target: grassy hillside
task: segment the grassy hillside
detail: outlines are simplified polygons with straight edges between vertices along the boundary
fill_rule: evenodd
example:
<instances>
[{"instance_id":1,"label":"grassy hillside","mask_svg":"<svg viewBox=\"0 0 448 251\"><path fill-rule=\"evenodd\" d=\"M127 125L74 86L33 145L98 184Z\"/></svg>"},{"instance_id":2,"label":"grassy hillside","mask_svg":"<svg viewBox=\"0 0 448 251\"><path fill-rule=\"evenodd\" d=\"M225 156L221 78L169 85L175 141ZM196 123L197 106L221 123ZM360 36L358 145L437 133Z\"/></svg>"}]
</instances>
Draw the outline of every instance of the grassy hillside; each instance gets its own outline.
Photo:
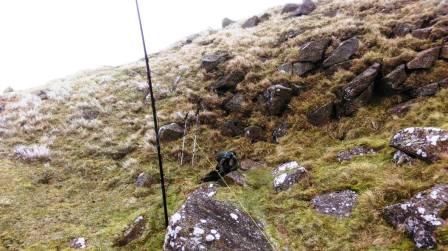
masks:
<instances>
[{"instance_id":1,"label":"grassy hillside","mask_svg":"<svg viewBox=\"0 0 448 251\"><path fill-rule=\"evenodd\" d=\"M182 150L182 139L162 145L165 163L170 214L178 209L189 193L198 187L198 180L214 167L214 154L222 149L234 150L242 160L249 159L265 163L265 167L244 172L248 187L233 186L229 189L222 188L218 197L233 202L241 202L249 213L264 223L268 235L279 250L320 250L413 249L414 243L400 230L396 230L382 219L381 210L435 184L448 183L446 160L430 164L416 160L412 165L398 166L392 162L393 149L387 145L396 131L409 126L429 126L448 129L448 89L443 90L414 104L408 113L401 117L390 114L389 109L403 101L401 96L377 97L353 116L340 118L318 128L307 122L307 112L335 98L334 90L347 83L373 63L382 63L381 74L386 75L397 66L414 58L418 51L441 45L448 30L447 2L435 0L381 0L339 1L321 0L312 14L292 19L280 14L281 6L266 11L272 16L254 28L244 29L237 23L224 29L202 32L190 43L180 42L171 48L151 56L151 61L161 125L173 122L183 123L186 114L195 115L198 97L207 108L200 112L217 120L195 127L191 123L185 139L185 156L192 155L194 138L197 142L194 162L181 165L177 154ZM165 236L158 182L147 188L136 188L135 181L139 173L146 172L158 179L150 106L142 102L146 91L144 62L140 60L133 64L87 72L53 83L43 89L47 97L37 91L4 93L0 97L0 104L6 104L0 116L0 250L68 250L70 240L83 235L87 240L87 248L93 250L160 250ZM329 55L339 43L354 36L360 40L360 47L347 66L336 67L331 71L318 69L302 77L284 74L277 70L280 65L297 59L300 46L307 42L326 37L332 42L325 55ZM236 87L236 92L244 95L245 112L229 113L220 108L221 103L233 94L218 95L208 88L219 76L205 72L200 66L202 55L218 51L228 51L233 57L220 68L223 75L237 69L246 72L245 79ZM358 192L358 202L349 218L337 218L320 214L312 208L310 200L320 193L349 189ZM307 89L291 100L286 112L280 116L269 116L260 109L256 99L267 87L279 83L300 85ZM246 124L261 126L269 137L274 129L286 122L289 126L287 134L276 144L269 140L253 143L245 137L225 137L220 132L220 125L231 119L240 119ZM286 191L276 194L273 189L271 171L280 164L295 160L308 168L309 177ZM412 72L406 82L411 86L421 86L448 78L448 61L439 59L431 69ZM114 241L139 214L147 219L143 235L123 248L113 247ZM409 34L399 37L390 36L395 26L401 23L433 27L432 36L421 40ZM377 154L356 157L351 161L340 163L336 160L336 154L363 144L375 149ZM448 249L448 226L441 226L436 233L440 249ZM301 34L282 42L278 42L284 33L293 30ZM23 147L32 151L21 154Z\"/></svg>"}]
</instances>

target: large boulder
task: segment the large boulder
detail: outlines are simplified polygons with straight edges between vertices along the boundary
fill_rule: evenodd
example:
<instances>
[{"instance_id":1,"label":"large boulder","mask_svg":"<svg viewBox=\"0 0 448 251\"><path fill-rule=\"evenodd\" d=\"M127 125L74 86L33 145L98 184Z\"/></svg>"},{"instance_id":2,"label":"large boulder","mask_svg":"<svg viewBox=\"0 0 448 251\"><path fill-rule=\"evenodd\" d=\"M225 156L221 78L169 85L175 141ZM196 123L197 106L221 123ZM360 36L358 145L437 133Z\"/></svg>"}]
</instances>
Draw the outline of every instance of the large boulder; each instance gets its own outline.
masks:
<instances>
[{"instance_id":1,"label":"large boulder","mask_svg":"<svg viewBox=\"0 0 448 251\"><path fill-rule=\"evenodd\" d=\"M226 92L230 92L234 91L239 83L242 82L245 78L246 73L244 71L238 70L234 70L229 74L220 79L215 83L210 86L211 89L219 94L222 94Z\"/></svg>"},{"instance_id":2,"label":"large boulder","mask_svg":"<svg viewBox=\"0 0 448 251\"><path fill-rule=\"evenodd\" d=\"M275 116L279 116L280 115L284 112L292 98L293 94L293 90L290 88L286 87L282 85L274 85L265 90L263 94L262 99L266 107L267 112L271 115Z\"/></svg>"},{"instance_id":3,"label":"large boulder","mask_svg":"<svg viewBox=\"0 0 448 251\"><path fill-rule=\"evenodd\" d=\"M307 171L304 167L299 165L296 161L285 163L276 168L273 172L274 179L273 184L274 189L278 192L287 190L307 175Z\"/></svg>"},{"instance_id":4,"label":"large boulder","mask_svg":"<svg viewBox=\"0 0 448 251\"><path fill-rule=\"evenodd\" d=\"M316 8L316 6L312 0L303 0L301 4L299 4L297 8L291 13L291 17L296 17L304 15L307 15L314 11Z\"/></svg>"},{"instance_id":5,"label":"large boulder","mask_svg":"<svg viewBox=\"0 0 448 251\"><path fill-rule=\"evenodd\" d=\"M417 248L436 248L436 240L434 236L434 232L437 227L441 226L445 223L443 214L448 205L448 185L437 185L430 189L419 193L410 199L406 201L386 207L383 211L383 216L387 222L397 228L402 229L412 238L415 243Z\"/></svg>"},{"instance_id":6,"label":"large boulder","mask_svg":"<svg viewBox=\"0 0 448 251\"><path fill-rule=\"evenodd\" d=\"M219 65L224 62L231 58L230 54L227 52L222 51L218 51L218 52L206 54L202 57L201 63L201 67L205 69L208 72L212 72L210 71L216 70Z\"/></svg>"},{"instance_id":7,"label":"large boulder","mask_svg":"<svg viewBox=\"0 0 448 251\"><path fill-rule=\"evenodd\" d=\"M354 148L352 148L352 149L340 152L337 154L336 159L340 162L353 160L351 159L356 156L361 156L369 154L373 154L377 152L373 149L368 147L362 146L358 146Z\"/></svg>"},{"instance_id":8,"label":"large boulder","mask_svg":"<svg viewBox=\"0 0 448 251\"><path fill-rule=\"evenodd\" d=\"M336 64L343 62L349 59L350 59L350 57L356 53L359 47L359 40L355 37L354 37L342 42L332 53L328 58L324 60L323 65L325 67L329 67Z\"/></svg>"},{"instance_id":9,"label":"large boulder","mask_svg":"<svg viewBox=\"0 0 448 251\"><path fill-rule=\"evenodd\" d=\"M310 123L315 126L320 126L324 125L328 123L333 119L335 115L335 111L334 104L333 102L330 102L313 110L307 114L307 118Z\"/></svg>"},{"instance_id":10,"label":"large boulder","mask_svg":"<svg viewBox=\"0 0 448 251\"><path fill-rule=\"evenodd\" d=\"M258 16L254 16L248 19L243 23L242 28L249 28L257 26L260 22L260 20Z\"/></svg>"},{"instance_id":11,"label":"large boulder","mask_svg":"<svg viewBox=\"0 0 448 251\"><path fill-rule=\"evenodd\" d=\"M171 216L167 230L163 249L166 251L189 250L216 250L229 251L233 250L250 251L258 251L273 250L263 231L262 226L255 222L252 217L242 210L229 203L217 200L213 198L217 191L215 185L211 184L207 187L202 187L191 194L186 201L175 214Z\"/></svg>"},{"instance_id":12,"label":"large boulder","mask_svg":"<svg viewBox=\"0 0 448 251\"><path fill-rule=\"evenodd\" d=\"M312 200L313 207L320 213L340 217L347 217L351 215L352 210L355 205L357 201L358 196L356 192L349 190L344 190L344 191L328 193L314 197Z\"/></svg>"},{"instance_id":13,"label":"large boulder","mask_svg":"<svg viewBox=\"0 0 448 251\"><path fill-rule=\"evenodd\" d=\"M170 123L172 124L165 125L159 128L159 138L161 142L170 142L178 139L183 137L184 133L184 128L178 124L176 123Z\"/></svg>"},{"instance_id":14,"label":"large boulder","mask_svg":"<svg viewBox=\"0 0 448 251\"><path fill-rule=\"evenodd\" d=\"M228 18L224 18L222 21L222 28L224 28L236 22Z\"/></svg>"},{"instance_id":15,"label":"large boulder","mask_svg":"<svg viewBox=\"0 0 448 251\"><path fill-rule=\"evenodd\" d=\"M326 38L321 39L309 42L301 46L299 50L299 56L298 61L303 62L308 62L315 63L321 61L323 57L324 53L330 42L330 40Z\"/></svg>"},{"instance_id":16,"label":"large boulder","mask_svg":"<svg viewBox=\"0 0 448 251\"><path fill-rule=\"evenodd\" d=\"M419 52L413 60L407 63L407 68L411 70L416 69L427 69L431 68L439 57L441 49L440 47L437 47L429 49Z\"/></svg>"},{"instance_id":17,"label":"large boulder","mask_svg":"<svg viewBox=\"0 0 448 251\"><path fill-rule=\"evenodd\" d=\"M408 87L404 85L404 83L408 77L406 71L406 66L403 64L397 67L391 72L384 77L381 82L381 90L384 94L388 95L392 95L404 92L404 91L408 90Z\"/></svg>"},{"instance_id":18,"label":"large boulder","mask_svg":"<svg viewBox=\"0 0 448 251\"><path fill-rule=\"evenodd\" d=\"M438 128L426 128L410 127L412 128L407 128L400 131L394 135L390 142L390 146L395 148L406 153L407 154L425 161L429 162L433 162L438 160L443 159L448 157L448 131Z\"/></svg>"}]
</instances>

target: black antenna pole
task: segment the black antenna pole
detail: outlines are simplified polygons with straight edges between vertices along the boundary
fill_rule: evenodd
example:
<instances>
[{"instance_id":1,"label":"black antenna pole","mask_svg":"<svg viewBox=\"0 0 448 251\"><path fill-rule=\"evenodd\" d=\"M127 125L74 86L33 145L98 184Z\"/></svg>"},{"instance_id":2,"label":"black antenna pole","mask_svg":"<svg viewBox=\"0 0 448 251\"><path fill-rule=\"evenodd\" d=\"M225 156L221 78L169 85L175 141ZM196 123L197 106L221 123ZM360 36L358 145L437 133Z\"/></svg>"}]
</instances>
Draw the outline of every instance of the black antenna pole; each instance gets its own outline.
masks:
<instances>
[{"instance_id":1,"label":"black antenna pole","mask_svg":"<svg viewBox=\"0 0 448 251\"><path fill-rule=\"evenodd\" d=\"M135 0L138 16L143 47L145 56L147 79L149 88L149 92L151 99L152 112L153 116L154 128L156 136L156 143L158 159L159 169L161 184L162 194L164 213L165 226L168 227L168 214L166 197L165 184L164 179L163 164L160 145L159 131L157 119L157 114L153 92L150 68L145 39L142 24L138 0Z\"/></svg>"}]
</instances>

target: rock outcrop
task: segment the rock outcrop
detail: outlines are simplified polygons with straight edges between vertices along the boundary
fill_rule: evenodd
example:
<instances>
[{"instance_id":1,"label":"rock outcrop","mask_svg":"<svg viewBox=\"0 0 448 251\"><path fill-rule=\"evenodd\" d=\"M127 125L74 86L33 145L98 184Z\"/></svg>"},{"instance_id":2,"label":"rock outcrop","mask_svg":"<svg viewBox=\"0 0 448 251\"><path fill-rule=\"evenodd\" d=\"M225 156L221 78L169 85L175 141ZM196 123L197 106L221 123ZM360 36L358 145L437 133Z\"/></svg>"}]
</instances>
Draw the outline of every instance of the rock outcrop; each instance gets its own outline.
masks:
<instances>
[{"instance_id":1,"label":"rock outcrop","mask_svg":"<svg viewBox=\"0 0 448 251\"><path fill-rule=\"evenodd\" d=\"M353 55L356 53L359 47L359 40L355 37L352 38L342 42L332 53L328 58L324 60L323 65L325 67L329 67L336 64L346 61Z\"/></svg>"},{"instance_id":2,"label":"rock outcrop","mask_svg":"<svg viewBox=\"0 0 448 251\"><path fill-rule=\"evenodd\" d=\"M426 128L410 127L412 128L407 128L400 131L394 135L390 142L390 146L391 146L409 155L422 160L429 162L433 162L442 159L446 158L448 155L448 131L443 130L439 128Z\"/></svg>"},{"instance_id":3,"label":"rock outcrop","mask_svg":"<svg viewBox=\"0 0 448 251\"><path fill-rule=\"evenodd\" d=\"M276 168L273 172L274 178L273 184L274 190L278 192L287 190L306 176L307 172L305 168L301 166L295 161L289 162L281 165Z\"/></svg>"},{"instance_id":4,"label":"rock outcrop","mask_svg":"<svg viewBox=\"0 0 448 251\"><path fill-rule=\"evenodd\" d=\"M184 133L184 128L178 124L176 123L170 123L172 124L165 125L159 128L159 137L161 142L170 142L178 139L183 137Z\"/></svg>"},{"instance_id":5,"label":"rock outcrop","mask_svg":"<svg viewBox=\"0 0 448 251\"><path fill-rule=\"evenodd\" d=\"M317 196L312 199L312 203L315 209L320 213L334 216L343 217L347 217L351 215L352 210L355 205L357 201L358 196L356 192L349 190L345 190L338 192L333 192Z\"/></svg>"},{"instance_id":6,"label":"rock outcrop","mask_svg":"<svg viewBox=\"0 0 448 251\"><path fill-rule=\"evenodd\" d=\"M413 240L418 248L436 248L436 240L434 235L434 231L445 222L442 215L448 205L448 185L438 185L423 192L419 193L410 199L401 203L392 205L387 207L383 210L383 215L386 221L397 228L403 229Z\"/></svg>"},{"instance_id":7,"label":"rock outcrop","mask_svg":"<svg viewBox=\"0 0 448 251\"><path fill-rule=\"evenodd\" d=\"M213 198L217 191L215 185L211 184L207 187L201 188L192 193L178 211L171 217L165 239L164 248L165 251L190 250L217 250L228 251L232 250L251 251L258 251L273 250L263 232L262 227L252 220L251 216L229 203L217 200Z\"/></svg>"},{"instance_id":8,"label":"rock outcrop","mask_svg":"<svg viewBox=\"0 0 448 251\"><path fill-rule=\"evenodd\" d=\"M381 90L384 94L388 95L392 95L396 94L401 93L409 89L409 87L405 86L404 83L408 77L406 71L406 67L404 64L400 65L391 72L384 77L381 82Z\"/></svg>"}]
</instances>

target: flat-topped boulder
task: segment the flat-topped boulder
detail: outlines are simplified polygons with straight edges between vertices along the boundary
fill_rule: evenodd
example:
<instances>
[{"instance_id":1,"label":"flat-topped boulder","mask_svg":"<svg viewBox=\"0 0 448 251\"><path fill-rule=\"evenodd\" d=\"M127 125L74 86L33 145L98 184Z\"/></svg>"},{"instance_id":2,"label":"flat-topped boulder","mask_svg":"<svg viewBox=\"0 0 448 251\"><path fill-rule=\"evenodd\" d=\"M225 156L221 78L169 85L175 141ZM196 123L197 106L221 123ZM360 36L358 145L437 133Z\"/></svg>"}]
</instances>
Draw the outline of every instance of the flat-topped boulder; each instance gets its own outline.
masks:
<instances>
[{"instance_id":1,"label":"flat-topped boulder","mask_svg":"<svg viewBox=\"0 0 448 251\"><path fill-rule=\"evenodd\" d=\"M417 248L425 248L427 249L436 247L436 240L434 233L437 227L441 226L445 223L444 216L442 216L448 205L448 185L437 185L432 188L417 194L410 199L406 201L386 207L383 211L383 217L387 222L397 228L402 229L412 238L415 243Z\"/></svg>"},{"instance_id":2,"label":"flat-topped boulder","mask_svg":"<svg viewBox=\"0 0 448 251\"><path fill-rule=\"evenodd\" d=\"M314 207L319 213L340 217L347 217L351 215L352 210L355 205L357 201L358 196L356 192L349 190L343 190L345 191L327 193L322 195L317 196L311 200Z\"/></svg>"},{"instance_id":3,"label":"flat-topped boulder","mask_svg":"<svg viewBox=\"0 0 448 251\"><path fill-rule=\"evenodd\" d=\"M342 42L332 53L328 58L324 60L323 65L325 67L329 67L336 64L349 60L351 56L355 54L357 51L359 47L359 40L355 37L349 39Z\"/></svg>"},{"instance_id":4,"label":"flat-topped boulder","mask_svg":"<svg viewBox=\"0 0 448 251\"><path fill-rule=\"evenodd\" d=\"M281 165L276 168L273 172L274 179L273 184L275 191L279 192L287 190L307 175L307 171L304 167L299 165L296 161L292 161L294 162L289 162Z\"/></svg>"},{"instance_id":5,"label":"flat-topped boulder","mask_svg":"<svg viewBox=\"0 0 448 251\"><path fill-rule=\"evenodd\" d=\"M177 212L171 216L165 238L164 251L191 250L218 250L229 251L233 250L250 251L257 251L273 250L263 231L263 227L256 223L249 215L239 208L230 203L217 200L213 198L217 191L216 185L210 184L211 185L200 188L191 194Z\"/></svg>"},{"instance_id":6,"label":"flat-topped boulder","mask_svg":"<svg viewBox=\"0 0 448 251\"><path fill-rule=\"evenodd\" d=\"M402 130L396 133L393 137L390 142L390 146L391 146L413 157L429 162L433 162L442 159L446 158L448 155L448 131L439 128L425 127L427 128L414 127L410 127Z\"/></svg>"},{"instance_id":7,"label":"flat-topped boulder","mask_svg":"<svg viewBox=\"0 0 448 251\"><path fill-rule=\"evenodd\" d=\"M437 47L429 49L419 52L414 59L407 63L407 68L411 70L418 69L427 69L431 68L439 57L441 49L440 47Z\"/></svg>"},{"instance_id":8,"label":"flat-topped boulder","mask_svg":"<svg viewBox=\"0 0 448 251\"><path fill-rule=\"evenodd\" d=\"M183 137L184 133L184 128L178 124L176 123L170 123L172 124L165 125L159 128L159 137L161 142L169 142L174 141L178 139Z\"/></svg>"}]
</instances>

